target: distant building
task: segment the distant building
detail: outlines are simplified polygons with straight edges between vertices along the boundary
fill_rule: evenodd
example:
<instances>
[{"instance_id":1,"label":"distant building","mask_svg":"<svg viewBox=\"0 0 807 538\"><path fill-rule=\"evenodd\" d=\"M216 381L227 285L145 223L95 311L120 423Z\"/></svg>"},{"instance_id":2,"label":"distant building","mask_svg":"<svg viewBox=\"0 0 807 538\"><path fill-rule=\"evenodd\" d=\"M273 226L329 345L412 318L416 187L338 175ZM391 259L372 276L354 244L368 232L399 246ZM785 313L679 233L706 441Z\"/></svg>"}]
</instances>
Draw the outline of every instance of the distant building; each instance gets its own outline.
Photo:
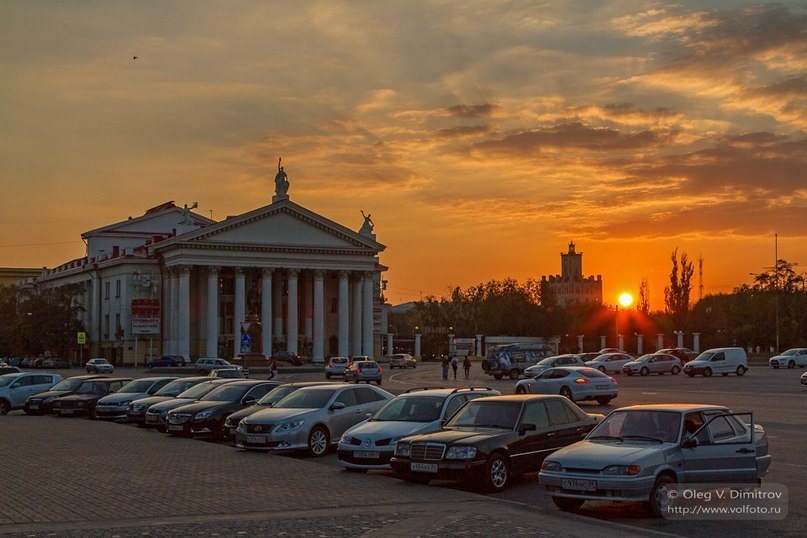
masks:
<instances>
[{"instance_id":1,"label":"distant building","mask_svg":"<svg viewBox=\"0 0 807 538\"><path fill-rule=\"evenodd\" d=\"M41 274L43 270L42 268L0 268L0 286L21 286L31 284L35 278Z\"/></svg>"},{"instance_id":2,"label":"distant building","mask_svg":"<svg viewBox=\"0 0 807 538\"><path fill-rule=\"evenodd\" d=\"M561 253L561 275L542 276L541 286L542 294L552 296L558 305L565 306L576 303L602 303L602 275L584 277L582 269L582 252L576 252L574 243L570 241L568 253Z\"/></svg>"}]
</instances>

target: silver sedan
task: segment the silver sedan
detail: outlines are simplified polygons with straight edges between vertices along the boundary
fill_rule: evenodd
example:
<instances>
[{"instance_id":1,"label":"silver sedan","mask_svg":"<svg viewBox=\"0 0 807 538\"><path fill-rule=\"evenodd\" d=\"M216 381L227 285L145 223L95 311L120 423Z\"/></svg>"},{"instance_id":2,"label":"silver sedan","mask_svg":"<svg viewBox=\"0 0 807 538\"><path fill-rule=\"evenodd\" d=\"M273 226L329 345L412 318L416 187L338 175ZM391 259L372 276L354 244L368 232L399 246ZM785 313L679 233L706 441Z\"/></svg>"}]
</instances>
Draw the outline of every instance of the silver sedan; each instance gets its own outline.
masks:
<instances>
[{"instance_id":1,"label":"silver sedan","mask_svg":"<svg viewBox=\"0 0 807 538\"><path fill-rule=\"evenodd\" d=\"M570 366L551 368L544 371L534 378L521 380L516 384L515 390L516 394L536 393L545 394L559 394L573 401L594 400L603 405L607 404L618 395L618 385L616 380L598 370L587 367L574 367Z\"/></svg>"}]
</instances>

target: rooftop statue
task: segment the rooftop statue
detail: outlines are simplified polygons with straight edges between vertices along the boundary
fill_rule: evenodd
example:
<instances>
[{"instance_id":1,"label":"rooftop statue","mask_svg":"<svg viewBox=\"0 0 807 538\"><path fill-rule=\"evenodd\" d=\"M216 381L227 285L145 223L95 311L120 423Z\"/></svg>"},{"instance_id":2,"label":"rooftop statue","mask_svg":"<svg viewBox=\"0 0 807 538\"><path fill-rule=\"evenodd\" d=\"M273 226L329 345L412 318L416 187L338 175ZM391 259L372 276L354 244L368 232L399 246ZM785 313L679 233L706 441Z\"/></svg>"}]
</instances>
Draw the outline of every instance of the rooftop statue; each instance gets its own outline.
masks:
<instances>
[{"instance_id":1,"label":"rooftop statue","mask_svg":"<svg viewBox=\"0 0 807 538\"><path fill-rule=\"evenodd\" d=\"M283 157L280 157L278 163L278 171L275 178L276 194L277 197L287 197L288 190L290 184L286 173L283 168L280 164Z\"/></svg>"},{"instance_id":2,"label":"rooftop statue","mask_svg":"<svg viewBox=\"0 0 807 538\"><path fill-rule=\"evenodd\" d=\"M364 222L358 233L365 234L373 234L374 224L371 218L371 214L366 214L360 209L362 215L364 218Z\"/></svg>"}]
</instances>

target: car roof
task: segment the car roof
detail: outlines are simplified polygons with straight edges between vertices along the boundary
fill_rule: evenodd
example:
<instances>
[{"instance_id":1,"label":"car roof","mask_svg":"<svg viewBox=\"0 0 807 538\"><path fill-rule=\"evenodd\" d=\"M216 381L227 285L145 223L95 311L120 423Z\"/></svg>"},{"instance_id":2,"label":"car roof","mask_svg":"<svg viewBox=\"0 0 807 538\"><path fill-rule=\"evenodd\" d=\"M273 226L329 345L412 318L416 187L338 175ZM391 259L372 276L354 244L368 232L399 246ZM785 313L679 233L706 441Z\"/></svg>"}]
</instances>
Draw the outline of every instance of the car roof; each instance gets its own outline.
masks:
<instances>
[{"instance_id":1,"label":"car roof","mask_svg":"<svg viewBox=\"0 0 807 538\"><path fill-rule=\"evenodd\" d=\"M648 410L669 411L684 412L702 410L713 410L724 411L728 409L727 407L718 405L706 404L684 403L668 403L664 404L639 404L616 409L615 411L633 411Z\"/></svg>"},{"instance_id":2,"label":"car roof","mask_svg":"<svg viewBox=\"0 0 807 538\"><path fill-rule=\"evenodd\" d=\"M322 381L312 381L308 382L294 382L284 383L279 386L293 386L303 388L303 387L325 385L341 385L345 384L344 382Z\"/></svg>"},{"instance_id":3,"label":"car roof","mask_svg":"<svg viewBox=\"0 0 807 538\"><path fill-rule=\"evenodd\" d=\"M110 377L105 376L101 377L84 380L87 381L94 381L92 382L98 381L107 382L109 383L117 381L123 381L127 382L133 380L133 378L123 377Z\"/></svg>"},{"instance_id":4,"label":"car roof","mask_svg":"<svg viewBox=\"0 0 807 538\"><path fill-rule=\"evenodd\" d=\"M401 394L398 396L422 395L445 396L454 393L469 393L489 391L498 393L498 390L487 387L461 387L457 388L435 387L415 387L417 388L412 388Z\"/></svg>"},{"instance_id":5,"label":"car roof","mask_svg":"<svg viewBox=\"0 0 807 538\"><path fill-rule=\"evenodd\" d=\"M475 399L473 402L488 402L492 401L515 402L521 402L538 400L561 399L566 399L566 397L555 394L506 394L508 395L487 396L489 397Z\"/></svg>"}]
</instances>

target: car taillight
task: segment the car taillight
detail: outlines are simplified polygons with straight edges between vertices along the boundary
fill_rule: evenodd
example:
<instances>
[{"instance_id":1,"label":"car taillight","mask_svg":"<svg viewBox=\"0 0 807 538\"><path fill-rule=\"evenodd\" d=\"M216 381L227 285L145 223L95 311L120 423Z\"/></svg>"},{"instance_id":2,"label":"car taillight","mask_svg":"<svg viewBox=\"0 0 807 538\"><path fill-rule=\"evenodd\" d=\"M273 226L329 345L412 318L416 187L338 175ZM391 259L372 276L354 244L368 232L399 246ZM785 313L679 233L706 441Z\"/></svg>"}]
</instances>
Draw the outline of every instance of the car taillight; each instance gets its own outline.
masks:
<instances>
[{"instance_id":1,"label":"car taillight","mask_svg":"<svg viewBox=\"0 0 807 538\"><path fill-rule=\"evenodd\" d=\"M359 368L357 368L357 372L360 373L362 372L362 370L359 366Z\"/></svg>"},{"instance_id":2,"label":"car taillight","mask_svg":"<svg viewBox=\"0 0 807 538\"><path fill-rule=\"evenodd\" d=\"M588 384L591 382L587 379L582 378L578 378L574 381L578 384Z\"/></svg>"},{"instance_id":3,"label":"car taillight","mask_svg":"<svg viewBox=\"0 0 807 538\"><path fill-rule=\"evenodd\" d=\"M616 379L612 377L609 377L609 379L610 379L612 383L616 383Z\"/></svg>"},{"instance_id":4,"label":"car taillight","mask_svg":"<svg viewBox=\"0 0 807 538\"><path fill-rule=\"evenodd\" d=\"M383 368L379 366L378 371L379 374L382 374L383 372Z\"/></svg>"}]
</instances>

